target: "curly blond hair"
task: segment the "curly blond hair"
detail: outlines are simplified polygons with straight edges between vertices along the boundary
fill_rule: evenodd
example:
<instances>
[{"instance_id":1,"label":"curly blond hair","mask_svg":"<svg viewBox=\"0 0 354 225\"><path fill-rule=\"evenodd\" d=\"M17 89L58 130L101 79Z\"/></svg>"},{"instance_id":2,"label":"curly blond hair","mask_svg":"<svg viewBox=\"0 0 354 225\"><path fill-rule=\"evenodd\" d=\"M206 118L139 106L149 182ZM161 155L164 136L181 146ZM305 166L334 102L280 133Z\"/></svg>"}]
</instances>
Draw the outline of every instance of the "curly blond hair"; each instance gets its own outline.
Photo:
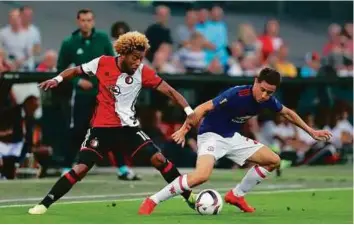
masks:
<instances>
[{"instance_id":1,"label":"curly blond hair","mask_svg":"<svg viewBox=\"0 0 354 225\"><path fill-rule=\"evenodd\" d=\"M115 41L114 46L116 52L121 55L126 55L134 51L135 50L142 51L146 51L150 48L149 41L145 35L137 31L131 31L133 32L128 32L122 35Z\"/></svg>"}]
</instances>

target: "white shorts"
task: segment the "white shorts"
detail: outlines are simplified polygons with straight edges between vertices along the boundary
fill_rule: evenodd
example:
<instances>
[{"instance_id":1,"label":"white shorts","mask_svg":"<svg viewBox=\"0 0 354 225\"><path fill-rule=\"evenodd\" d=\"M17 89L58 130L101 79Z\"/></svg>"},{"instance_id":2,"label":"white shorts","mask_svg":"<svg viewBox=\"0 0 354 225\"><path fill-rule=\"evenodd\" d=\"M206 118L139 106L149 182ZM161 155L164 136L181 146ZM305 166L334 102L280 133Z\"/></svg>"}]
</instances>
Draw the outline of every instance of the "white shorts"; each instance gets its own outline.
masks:
<instances>
[{"instance_id":1,"label":"white shorts","mask_svg":"<svg viewBox=\"0 0 354 225\"><path fill-rule=\"evenodd\" d=\"M0 142L0 157L3 156L14 156L19 157L21 154L24 144L24 142L12 143L8 143Z\"/></svg>"},{"instance_id":2,"label":"white shorts","mask_svg":"<svg viewBox=\"0 0 354 225\"><path fill-rule=\"evenodd\" d=\"M207 155L213 155L216 161L217 160L225 156L236 163L241 166L245 163L245 161L257 151L264 146L264 145L253 140L245 137L239 134L240 133L235 133L233 137L226 138L219 135L219 134L209 132L198 135L197 143L198 145L198 156L209 154Z\"/></svg>"}]
</instances>

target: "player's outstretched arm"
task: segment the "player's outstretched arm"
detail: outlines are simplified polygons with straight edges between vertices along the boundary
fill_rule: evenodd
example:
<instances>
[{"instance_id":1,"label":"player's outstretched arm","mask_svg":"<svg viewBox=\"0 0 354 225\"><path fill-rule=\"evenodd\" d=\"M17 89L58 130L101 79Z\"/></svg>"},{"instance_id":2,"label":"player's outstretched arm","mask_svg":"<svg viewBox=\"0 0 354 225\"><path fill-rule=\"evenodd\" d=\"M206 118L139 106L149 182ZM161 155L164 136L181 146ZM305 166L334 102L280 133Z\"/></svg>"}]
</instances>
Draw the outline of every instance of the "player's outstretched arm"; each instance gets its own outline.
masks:
<instances>
[{"instance_id":1,"label":"player's outstretched arm","mask_svg":"<svg viewBox=\"0 0 354 225\"><path fill-rule=\"evenodd\" d=\"M185 112L187 115L187 121L191 121L192 124L197 124L197 121L195 113L191 107L189 105L186 99L177 91L166 82L164 81L163 80L156 89L157 90L168 97L175 102L182 108L183 108Z\"/></svg>"},{"instance_id":2,"label":"player's outstretched arm","mask_svg":"<svg viewBox=\"0 0 354 225\"><path fill-rule=\"evenodd\" d=\"M297 113L290 109L284 106L283 106L281 112L280 110L281 115L285 117L288 121L299 127L305 131L310 135L316 140L321 141L328 141L332 136L332 135L329 131L325 130L316 130L308 126L300 117Z\"/></svg>"},{"instance_id":3,"label":"player's outstretched arm","mask_svg":"<svg viewBox=\"0 0 354 225\"><path fill-rule=\"evenodd\" d=\"M202 104L197 107L196 108L194 112L195 112L196 119L195 124L194 122L187 119L184 123L182 127L172 135L172 139L178 144L181 144L183 148L185 144L185 136L193 126L197 126L199 125L201 120L203 119L207 112L208 112L214 109L214 106L212 101L211 100Z\"/></svg>"},{"instance_id":4,"label":"player's outstretched arm","mask_svg":"<svg viewBox=\"0 0 354 225\"><path fill-rule=\"evenodd\" d=\"M71 79L75 76L83 73L81 67L76 67L67 69L62 72L57 76L49 80L43 82L38 85L39 87L40 88L46 90L57 87L63 80L67 80Z\"/></svg>"}]
</instances>

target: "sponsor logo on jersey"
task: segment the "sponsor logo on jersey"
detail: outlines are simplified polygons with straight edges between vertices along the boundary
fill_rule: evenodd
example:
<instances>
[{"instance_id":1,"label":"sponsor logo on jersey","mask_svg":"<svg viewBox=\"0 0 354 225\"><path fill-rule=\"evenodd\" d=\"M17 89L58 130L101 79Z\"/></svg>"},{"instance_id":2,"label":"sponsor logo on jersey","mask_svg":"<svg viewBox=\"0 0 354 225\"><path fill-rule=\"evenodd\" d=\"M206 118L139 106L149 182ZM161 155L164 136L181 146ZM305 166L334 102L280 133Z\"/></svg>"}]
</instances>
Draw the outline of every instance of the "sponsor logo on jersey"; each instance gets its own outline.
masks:
<instances>
[{"instance_id":1,"label":"sponsor logo on jersey","mask_svg":"<svg viewBox=\"0 0 354 225\"><path fill-rule=\"evenodd\" d=\"M242 117L236 117L231 120L232 122L237 123L244 123L248 120L254 116L244 116Z\"/></svg>"},{"instance_id":2,"label":"sponsor logo on jersey","mask_svg":"<svg viewBox=\"0 0 354 225\"><path fill-rule=\"evenodd\" d=\"M224 104L228 101L225 97L223 100L219 102L220 105Z\"/></svg>"}]
</instances>

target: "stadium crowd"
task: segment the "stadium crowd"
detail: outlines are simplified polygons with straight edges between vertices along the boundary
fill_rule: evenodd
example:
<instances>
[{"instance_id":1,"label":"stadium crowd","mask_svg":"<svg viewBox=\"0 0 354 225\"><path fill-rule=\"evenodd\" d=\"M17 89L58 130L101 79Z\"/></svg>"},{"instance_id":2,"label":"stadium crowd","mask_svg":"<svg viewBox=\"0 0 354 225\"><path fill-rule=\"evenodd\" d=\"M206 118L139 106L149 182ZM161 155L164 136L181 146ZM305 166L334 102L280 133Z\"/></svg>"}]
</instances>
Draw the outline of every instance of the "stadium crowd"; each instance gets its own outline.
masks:
<instances>
[{"instance_id":1,"label":"stadium crowd","mask_svg":"<svg viewBox=\"0 0 354 225\"><path fill-rule=\"evenodd\" d=\"M185 14L185 22L172 30L168 27L170 15L170 9L166 6L157 6L155 13L156 22L152 24L144 31L150 41L151 48L146 57L146 62L154 67L158 72L167 74L202 73L221 74L231 76L254 76L263 66L269 66L278 69L285 77L312 77L316 75L321 65L330 65L336 70L338 76L353 76L352 70L353 36L353 23L347 23L342 26L334 23L328 26L328 40L323 47L322 52L311 51L304 54L304 61L302 65L294 65L288 58L290 48L280 35L280 24L278 20L274 19L266 21L263 32L258 34L252 24L245 23L239 25L237 41L228 39L227 25L223 19L224 12L221 7L215 6L210 9L204 8L187 10ZM33 22L33 9L27 6L9 11L7 26L0 28L0 72L9 71L55 71L57 55L55 50L41 50L41 31ZM122 20L112 25L111 37L113 41L120 32L135 29ZM175 32L176 40L172 39L172 32Z\"/></svg>"},{"instance_id":2,"label":"stadium crowd","mask_svg":"<svg viewBox=\"0 0 354 225\"><path fill-rule=\"evenodd\" d=\"M293 78L298 77L307 78L316 76L321 67L328 67L339 77L353 76L353 23L348 23L343 25L331 24L328 28L328 42L324 45L321 53L313 51L305 53L303 65L296 65L288 59L290 48L280 35L280 22L275 19L269 20L265 24L263 33L257 33L252 24L240 24L237 40L229 40L226 24L223 20L223 9L217 5L211 8L192 9L185 12L185 23L172 30L167 26L170 15L170 9L165 6L157 6L155 13L156 22L148 27L145 32L151 44L151 48L143 62L153 67L158 73L169 74L210 74L235 77L242 76L254 77L264 66L275 68L285 77ZM244 126L244 135L266 144L284 156L290 164L295 165L311 163L337 163L343 151L352 151L351 147L353 142L353 127L349 121L349 115L353 113L348 106L340 102L327 112L320 111L303 115L304 119L315 127L330 129L333 133L333 137L329 143L316 144L309 135L278 117L270 117L266 114L249 120ZM10 11L8 25L0 29L0 72L11 71L27 71L50 72L60 71L66 68L59 68L60 56L56 50L41 48L41 36L40 29L33 24L33 9L27 6ZM149 108L141 110L140 116L142 127L151 138L165 150L165 154L179 166L194 166L196 155L196 134L192 132L188 138L187 147L181 149L172 142L171 134L181 126L183 121L183 114L170 102L164 109L153 109ZM37 127L33 124L34 112L40 105L37 100L31 96L24 96L20 99L13 100L13 111L8 111L3 115L13 119L0 124L0 144L4 144L15 135L26 138L25 144L30 143L37 148L33 151L37 156L37 161L44 163L49 162L43 159L43 152L50 156L50 146L41 145ZM111 25L110 42L116 39L122 34L135 28L123 21L118 21ZM11 93L15 99L21 88L13 88ZM0 167L4 167L3 158L8 156L0 155ZM220 162L220 167L231 167L225 162ZM172 40L172 32L176 32L176 40ZM15 129L17 134L10 132L10 127ZM25 125L20 121L25 121L26 130L21 128ZM83 89L86 84L81 83Z\"/></svg>"}]
</instances>

